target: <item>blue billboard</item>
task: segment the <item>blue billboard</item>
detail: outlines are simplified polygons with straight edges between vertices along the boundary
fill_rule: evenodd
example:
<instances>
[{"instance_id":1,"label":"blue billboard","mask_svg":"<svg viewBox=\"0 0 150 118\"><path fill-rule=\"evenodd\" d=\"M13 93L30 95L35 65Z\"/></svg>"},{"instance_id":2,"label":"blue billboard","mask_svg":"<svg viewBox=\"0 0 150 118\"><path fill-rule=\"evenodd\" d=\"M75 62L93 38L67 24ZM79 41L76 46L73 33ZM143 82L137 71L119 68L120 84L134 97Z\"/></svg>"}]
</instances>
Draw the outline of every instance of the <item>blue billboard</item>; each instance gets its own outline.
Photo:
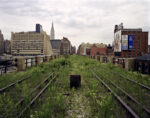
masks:
<instances>
[{"instance_id":1,"label":"blue billboard","mask_svg":"<svg viewBox=\"0 0 150 118\"><path fill-rule=\"evenodd\" d=\"M128 35L128 46L129 50L132 50L133 48L133 35Z\"/></svg>"}]
</instances>

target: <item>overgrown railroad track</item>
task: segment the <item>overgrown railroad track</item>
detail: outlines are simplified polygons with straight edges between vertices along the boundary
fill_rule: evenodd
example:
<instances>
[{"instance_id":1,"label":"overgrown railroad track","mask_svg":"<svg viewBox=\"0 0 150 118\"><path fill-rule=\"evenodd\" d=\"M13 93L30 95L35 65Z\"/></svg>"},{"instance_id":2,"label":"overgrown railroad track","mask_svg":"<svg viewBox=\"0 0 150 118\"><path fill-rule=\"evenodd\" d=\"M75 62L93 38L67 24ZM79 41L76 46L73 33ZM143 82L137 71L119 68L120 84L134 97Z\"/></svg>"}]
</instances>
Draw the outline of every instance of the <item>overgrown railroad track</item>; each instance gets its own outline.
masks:
<instances>
[{"instance_id":1,"label":"overgrown railroad track","mask_svg":"<svg viewBox=\"0 0 150 118\"><path fill-rule=\"evenodd\" d=\"M48 118L52 117L59 118L76 118L81 117L92 118L90 117L106 118L110 117L111 118L149 118L150 108L150 100L149 102L150 97L149 90L137 84L126 79L121 77L120 74L125 77L127 77L125 74L128 73L123 71L118 67L108 64L102 64L97 61L84 57L80 56L72 55L58 60L37 66L32 68L28 71L20 73L19 76L13 75L11 80L11 76L3 76L0 81L3 82L0 86L4 88L3 86L8 85L13 82L15 85L9 87L5 90L0 94L0 118ZM69 79L70 75L81 75L81 88L77 89L70 89L70 83ZM144 77L140 75L140 81L129 77L132 80L138 83L145 85L149 85L142 81ZM28 75L33 75L28 79L21 82L22 83L17 83L19 80L19 78L25 77ZM89 72L89 68L92 68L93 72ZM7 78L8 77L8 81L3 81ZM146 80L149 80L148 76ZM114 71L115 73L111 72Z\"/></svg>"},{"instance_id":2,"label":"overgrown railroad track","mask_svg":"<svg viewBox=\"0 0 150 118\"><path fill-rule=\"evenodd\" d=\"M120 77L129 81L140 86L140 87L145 89L149 91L150 93L150 87L147 86L141 83L135 81L129 78L128 78L121 74L117 74L119 73L112 71L114 70L109 70L114 74L120 76ZM106 69L104 67L100 66L100 68Z\"/></svg>"},{"instance_id":3,"label":"overgrown railroad track","mask_svg":"<svg viewBox=\"0 0 150 118\"><path fill-rule=\"evenodd\" d=\"M59 74L57 71L56 73L52 72L53 73L49 73L51 74L45 78L44 81L42 81L35 86L32 90L30 89L27 91L31 91L29 93L26 97L18 99L16 103L15 105L14 103L13 109L17 109L16 110L16 112L12 113L14 114L10 116L13 118L21 118L28 109L29 108L33 106L36 101L46 90L55 78L56 79L59 75ZM3 118L4 115L4 113L2 117L0 114L0 118ZM12 109L10 109L10 113L11 111ZM10 89L9 93L11 91ZM6 113L7 114L9 111ZM12 87L11 85L10 87Z\"/></svg>"},{"instance_id":4,"label":"overgrown railroad track","mask_svg":"<svg viewBox=\"0 0 150 118\"><path fill-rule=\"evenodd\" d=\"M7 89L2 89L3 91L2 90L1 95L6 95L10 96L14 103L18 102L18 100L25 98L29 93L30 95L30 91L36 87L40 82L41 84L41 81L43 81L45 77L49 75L50 74L45 74L44 76L43 74L43 78L41 75L41 78L36 80L37 79L33 76L29 75L30 76L26 75L28 76L23 78L25 79L18 80L18 81L6 86L7 87L3 87Z\"/></svg>"},{"instance_id":5,"label":"overgrown railroad track","mask_svg":"<svg viewBox=\"0 0 150 118\"><path fill-rule=\"evenodd\" d=\"M19 111L19 115L17 115L17 118L21 118L23 114L27 111L27 109L32 107L36 101L44 92L49 86L52 82L55 78L56 80L57 75L58 77L58 73L54 76L53 74L55 73L53 73L49 76L42 82L38 85L30 92L29 96L31 97L34 91L35 92L36 90L37 92L36 95L33 97L32 98L28 104L27 105L25 104L23 105L22 103L25 101L21 99L17 104L16 106L21 105L21 108L22 106L23 110ZM41 91L37 91L39 89ZM41 87L42 89L40 89ZM42 87L43 85L43 88Z\"/></svg>"},{"instance_id":6,"label":"overgrown railroad track","mask_svg":"<svg viewBox=\"0 0 150 118\"><path fill-rule=\"evenodd\" d=\"M0 94L0 118L5 118L26 117L26 113L27 113L27 117L30 117L31 113L30 115L29 108L31 112L32 110L33 105L36 104L39 99L43 94L49 87L49 86L58 76L60 71L64 69L65 60L63 59L59 59L55 61L53 62L55 63L48 63L42 64L37 67L34 67L30 69L25 72L21 72L21 74L18 73L16 74L20 76L13 76L13 80L10 81L12 82L11 85L9 81L6 81L2 86L6 85L2 88ZM4 79L9 76L6 74L7 75L0 79L3 81L2 79ZM11 81L15 81L16 79L16 83ZM22 76L22 79L19 79L19 77L21 78ZM30 107L31 105L31 109Z\"/></svg>"},{"instance_id":7,"label":"overgrown railroad track","mask_svg":"<svg viewBox=\"0 0 150 118\"><path fill-rule=\"evenodd\" d=\"M92 71L90 71L94 74L92 75L96 75L95 76L102 84L103 86L104 84L105 88L107 88L114 96L121 104L130 114L131 116L135 118L139 118L139 116L126 104L114 91L101 79Z\"/></svg>"},{"instance_id":8,"label":"overgrown railroad track","mask_svg":"<svg viewBox=\"0 0 150 118\"><path fill-rule=\"evenodd\" d=\"M145 89L144 87L139 85L139 84L136 83L138 82L133 82L133 80L130 81L124 77L125 78L120 77L120 74L116 73L113 73L112 70L108 71L108 69L102 68L101 68L99 72L98 72L100 76L103 74L103 77L104 77L112 81L113 82L129 94L133 97L134 97L137 102L138 100L140 104L147 109L149 109L146 111L150 111L150 93L149 89ZM99 73L103 73L101 74Z\"/></svg>"},{"instance_id":9,"label":"overgrown railroad track","mask_svg":"<svg viewBox=\"0 0 150 118\"><path fill-rule=\"evenodd\" d=\"M12 87L13 87L17 84L19 84L28 79L32 76L30 75L26 77L25 77L22 79L21 79L16 82L10 83L12 84L7 85L4 87L0 89L0 94L4 93L4 92Z\"/></svg>"},{"instance_id":10,"label":"overgrown railroad track","mask_svg":"<svg viewBox=\"0 0 150 118\"><path fill-rule=\"evenodd\" d=\"M148 108L144 106L138 101L128 93L124 90L118 86L113 82L111 81L113 80L108 79L102 75L101 74L101 79L93 70L92 72L99 81L112 93L113 93L113 94L115 97L133 117L137 118L139 117L144 118L142 117L147 118L149 118L150 116L150 109L148 109Z\"/></svg>"}]
</instances>

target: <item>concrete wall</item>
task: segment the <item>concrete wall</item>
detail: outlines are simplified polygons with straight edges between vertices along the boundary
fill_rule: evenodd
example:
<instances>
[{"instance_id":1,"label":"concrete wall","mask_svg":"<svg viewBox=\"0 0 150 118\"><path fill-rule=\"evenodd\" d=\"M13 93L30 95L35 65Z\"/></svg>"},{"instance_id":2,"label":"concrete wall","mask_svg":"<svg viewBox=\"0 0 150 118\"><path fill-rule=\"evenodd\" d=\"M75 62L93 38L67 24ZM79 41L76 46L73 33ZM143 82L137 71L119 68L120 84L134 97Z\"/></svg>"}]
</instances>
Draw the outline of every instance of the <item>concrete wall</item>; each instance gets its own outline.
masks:
<instances>
[{"instance_id":1,"label":"concrete wall","mask_svg":"<svg viewBox=\"0 0 150 118\"><path fill-rule=\"evenodd\" d=\"M16 58L17 60L16 64L17 62L17 71L24 71L29 67L30 67L40 64L44 62L48 62L53 59L59 58L58 54L57 56L55 55L52 56L45 56L31 57L33 58L27 57L29 58L25 57L27 58L24 57Z\"/></svg>"},{"instance_id":2,"label":"concrete wall","mask_svg":"<svg viewBox=\"0 0 150 118\"><path fill-rule=\"evenodd\" d=\"M128 58L126 59L125 60L125 69L130 70L134 70L135 59L133 58Z\"/></svg>"},{"instance_id":3,"label":"concrete wall","mask_svg":"<svg viewBox=\"0 0 150 118\"><path fill-rule=\"evenodd\" d=\"M17 61L17 71L22 71L26 70L25 58L18 58Z\"/></svg>"},{"instance_id":4,"label":"concrete wall","mask_svg":"<svg viewBox=\"0 0 150 118\"><path fill-rule=\"evenodd\" d=\"M90 58L95 59L99 61L101 62L99 63L112 63L116 65L121 67L122 68L126 69L127 70L134 70L135 66L135 58L116 58L112 56L90 56ZM118 61L115 61L116 60Z\"/></svg>"}]
</instances>

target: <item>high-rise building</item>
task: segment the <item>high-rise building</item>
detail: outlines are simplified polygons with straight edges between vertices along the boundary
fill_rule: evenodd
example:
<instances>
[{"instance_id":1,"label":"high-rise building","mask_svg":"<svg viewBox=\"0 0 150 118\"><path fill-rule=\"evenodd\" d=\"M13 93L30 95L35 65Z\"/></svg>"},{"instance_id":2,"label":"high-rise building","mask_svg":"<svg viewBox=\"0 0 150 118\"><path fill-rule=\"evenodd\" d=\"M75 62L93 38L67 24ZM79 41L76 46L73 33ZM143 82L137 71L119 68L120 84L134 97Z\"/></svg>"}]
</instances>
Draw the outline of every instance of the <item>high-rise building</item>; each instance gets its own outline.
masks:
<instances>
[{"instance_id":1,"label":"high-rise building","mask_svg":"<svg viewBox=\"0 0 150 118\"><path fill-rule=\"evenodd\" d=\"M4 40L4 53L9 54L11 53L11 47L10 49L11 44L10 46L10 40Z\"/></svg>"},{"instance_id":2,"label":"high-rise building","mask_svg":"<svg viewBox=\"0 0 150 118\"><path fill-rule=\"evenodd\" d=\"M50 34L51 40L54 40L55 38L55 32L53 24L53 23L52 21L51 33Z\"/></svg>"},{"instance_id":3,"label":"high-rise building","mask_svg":"<svg viewBox=\"0 0 150 118\"><path fill-rule=\"evenodd\" d=\"M51 44L49 39L50 39L49 35L46 34L46 32L39 30L35 30L37 31L28 32L24 32L14 33L12 31L11 38L11 54L14 56L29 56L46 55L51 55L53 54ZM38 25L36 25L36 29L38 29L39 27L40 26L40 29L42 29L41 26L42 25Z\"/></svg>"},{"instance_id":4,"label":"high-rise building","mask_svg":"<svg viewBox=\"0 0 150 118\"><path fill-rule=\"evenodd\" d=\"M43 29L41 25L40 24L36 24L36 32L40 33L41 31L42 33Z\"/></svg>"},{"instance_id":5,"label":"high-rise building","mask_svg":"<svg viewBox=\"0 0 150 118\"><path fill-rule=\"evenodd\" d=\"M60 52L61 55L67 54L71 54L71 42L67 39L69 38L63 37L62 41L61 39Z\"/></svg>"},{"instance_id":6,"label":"high-rise building","mask_svg":"<svg viewBox=\"0 0 150 118\"><path fill-rule=\"evenodd\" d=\"M52 48L53 54L56 55L60 55L60 49L61 43L61 39L56 39L54 40L50 40Z\"/></svg>"},{"instance_id":7,"label":"high-rise building","mask_svg":"<svg viewBox=\"0 0 150 118\"><path fill-rule=\"evenodd\" d=\"M130 58L140 56L148 53L148 32L143 32L141 28L134 29L132 28L128 29L130 28L124 28L122 23L119 25L115 25L114 34L114 55L119 57L126 58Z\"/></svg>"},{"instance_id":8,"label":"high-rise building","mask_svg":"<svg viewBox=\"0 0 150 118\"><path fill-rule=\"evenodd\" d=\"M4 40L3 35L0 29L0 54L3 54L4 52Z\"/></svg>"}]
</instances>

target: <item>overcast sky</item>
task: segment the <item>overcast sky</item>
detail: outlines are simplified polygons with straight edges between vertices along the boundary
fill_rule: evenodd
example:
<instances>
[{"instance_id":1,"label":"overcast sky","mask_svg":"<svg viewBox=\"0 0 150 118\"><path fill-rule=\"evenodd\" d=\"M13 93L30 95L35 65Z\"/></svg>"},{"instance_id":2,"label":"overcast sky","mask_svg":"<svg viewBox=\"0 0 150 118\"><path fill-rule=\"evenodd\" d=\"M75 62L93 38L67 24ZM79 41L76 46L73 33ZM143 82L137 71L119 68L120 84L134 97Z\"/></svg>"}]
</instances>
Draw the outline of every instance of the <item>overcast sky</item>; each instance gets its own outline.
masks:
<instances>
[{"instance_id":1,"label":"overcast sky","mask_svg":"<svg viewBox=\"0 0 150 118\"><path fill-rule=\"evenodd\" d=\"M51 24L53 19L55 31L55 36L59 39L63 37L63 36L68 37L72 44L78 46L81 42L100 43L107 43L105 44L111 43L112 45L114 35L113 32L115 24L119 24L122 22L124 23L124 27L129 28L141 28L145 31L150 31L150 0L0 0L0 29L1 29L5 39L11 39L11 32L31 31L35 30L35 24L40 23L45 31L50 35Z\"/></svg>"}]
</instances>

